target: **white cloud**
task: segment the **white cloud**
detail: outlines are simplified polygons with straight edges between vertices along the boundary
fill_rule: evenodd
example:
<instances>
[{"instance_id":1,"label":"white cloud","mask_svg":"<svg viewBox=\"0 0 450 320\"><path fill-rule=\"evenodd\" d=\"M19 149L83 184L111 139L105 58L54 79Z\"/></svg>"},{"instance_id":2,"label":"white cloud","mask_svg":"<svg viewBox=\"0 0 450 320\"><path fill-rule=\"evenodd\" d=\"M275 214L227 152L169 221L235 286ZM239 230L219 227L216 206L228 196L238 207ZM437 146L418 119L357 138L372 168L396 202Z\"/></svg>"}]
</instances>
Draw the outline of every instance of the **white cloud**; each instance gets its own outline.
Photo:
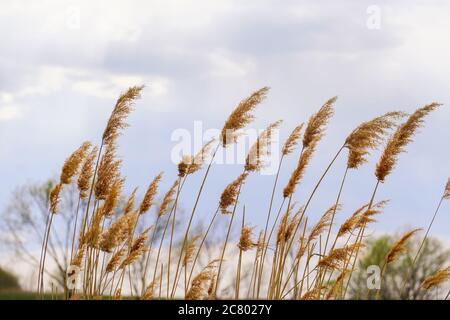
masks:
<instances>
[{"instance_id":1,"label":"white cloud","mask_svg":"<svg viewBox=\"0 0 450 320\"><path fill-rule=\"evenodd\" d=\"M0 107L0 121L6 121L11 120L20 116L20 111L18 106L10 105L5 105L7 106Z\"/></svg>"}]
</instances>

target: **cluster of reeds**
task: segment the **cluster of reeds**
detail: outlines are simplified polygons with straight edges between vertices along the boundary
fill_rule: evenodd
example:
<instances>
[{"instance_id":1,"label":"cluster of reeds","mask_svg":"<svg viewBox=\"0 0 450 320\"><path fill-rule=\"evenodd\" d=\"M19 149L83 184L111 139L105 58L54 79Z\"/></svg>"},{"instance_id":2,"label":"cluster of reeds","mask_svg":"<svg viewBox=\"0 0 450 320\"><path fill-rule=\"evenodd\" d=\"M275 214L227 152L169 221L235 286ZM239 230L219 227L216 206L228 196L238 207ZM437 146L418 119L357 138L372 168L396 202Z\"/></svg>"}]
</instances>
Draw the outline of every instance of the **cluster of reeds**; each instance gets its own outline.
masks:
<instances>
[{"instance_id":1,"label":"cluster of reeds","mask_svg":"<svg viewBox=\"0 0 450 320\"><path fill-rule=\"evenodd\" d=\"M67 286L67 298L76 296L87 299L102 297L121 298L127 286L127 294L146 300L162 298L215 299L224 297L221 290L223 281L230 281L230 274L236 274L229 297L267 299L344 299L356 267L367 227L373 223L388 201L376 201L378 189L396 166L399 155L411 141L427 115L441 105L432 103L418 109L410 115L400 112L390 112L363 123L350 132L318 180L303 206L298 206L295 201L297 190L333 115L337 97L330 98L307 122L295 127L280 151L280 160L274 180L265 218L265 226L255 235L256 227L251 227L245 220L245 206L243 206L240 237L236 245L230 235L239 212L239 198L245 187L245 182L264 167L273 133L281 124L281 120L269 124L249 150L242 172L226 186L218 201L217 207L212 212L207 229L201 234L193 234L192 227L208 176L219 148L225 149L236 142L242 129L253 120L255 109L266 97L270 88L264 87L241 101L227 119L217 139L207 142L197 154L184 156L177 167L178 173L171 186L162 196L152 226L147 225L137 230L142 218L155 204L162 173L157 174L150 183L141 202L136 204L136 189L128 196L124 206L119 206L125 180L120 173L121 161L116 156L117 138L127 126L126 119L143 89L142 85L131 88L119 97L109 119L98 147L87 141L67 159L62 168L60 181L51 192L49 198L49 212L42 249L37 292L43 293L45 284L46 252L53 219L57 218L60 195L66 185L76 182L79 192L78 208L74 215L70 265L80 279L78 287ZM341 207L341 198L347 176L368 162L368 155L384 144L384 148L374 171L374 188L368 199L339 226L335 226L335 216ZM310 204L321 184L339 156L343 156L347 151L347 162L337 194L321 217L313 223L308 217ZM182 233L175 227L178 221L177 208L186 180L191 176L202 172L203 177L197 191L193 194L195 200ZM211 230L219 215L227 219L221 241L215 245L215 256L204 268L198 264ZM298 161L280 195L276 193L284 158L295 154L299 145ZM407 249L406 243L418 230L407 233L396 242L386 257L382 272ZM141 292L133 292L131 266L139 259L144 261L143 279L146 283ZM422 283L425 289L437 286L449 278L449 271L445 268ZM425 241L443 200L450 198L450 179L422 243ZM235 270L224 275L224 261L234 260L236 256ZM249 270L244 270L244 258L253 262ZM238 250L238 256L226 255L233 250ZM274 211L274 202L280 198L280 205ZM242 281L244 271L248 277L246 283ZM179 237L181 245L175 243Z\"/></svg>"}]
</instances>

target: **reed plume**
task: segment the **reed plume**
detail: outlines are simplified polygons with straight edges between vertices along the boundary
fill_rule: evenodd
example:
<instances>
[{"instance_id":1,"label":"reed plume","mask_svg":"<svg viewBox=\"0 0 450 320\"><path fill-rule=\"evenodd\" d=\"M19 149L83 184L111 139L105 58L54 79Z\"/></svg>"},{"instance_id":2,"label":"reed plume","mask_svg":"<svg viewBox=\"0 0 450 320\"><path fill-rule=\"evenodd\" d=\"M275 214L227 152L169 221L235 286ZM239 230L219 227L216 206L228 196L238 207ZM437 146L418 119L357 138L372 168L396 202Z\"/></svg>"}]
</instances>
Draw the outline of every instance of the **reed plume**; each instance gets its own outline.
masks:
<instances>
[{"instance_id":1,"label":"reed plume","mask_svg":"<svg viewBox=\"0 0 450 320\"><path fill-rule=\"evenodd\" d=\"M201 238L200 235L195 235L197 236L194 236L188 241L186 245L184 257L183 262L183 266L186 268L187 265L192 262L196 248L196 242Z\"/></svg>"},{"instance_id":2,"label":"reed plume","mask_svg":"<svg viewBox=\"0 0 450 320\"><path fill-rule=\"evenodd\" d=\"M199 300L204 299L207 297L211 297L213 293L210 293L211 289L211 284L214 288L213 281L215 277L214 270L217 260L213 260L193 279L191 287L187 293L185 297L186 300Z\"/></svg>"},{"instance_id":3,"label":"reed plume","mask_svg":"<svg viewBox=\"0 0 450 320\"><path fill-rule=\"evenodd\" d=\"M103 143L107 145L114 144L115 139L119 134L121 129L125 129L128 125L125 121L129 114L131 113L133 105L136 99L140 98L141 91L145 86L133 86L128 89L125 93L121 94L117 101L105 128L102 139Z\"/></svg>"},{"instance_id":4,"label":"reed plume","mask_svg":"<svg viewBox=\"0 0 450 320\"><path fill-rule=\"evenodd\" d=\"M86 157L82 166L77 182L79 193L81 199L86 199L91 183L90 183L94 173L94 162L97 156L98 152L98 148L94 147Z\"/></svg>"},{"instance_id":5,"label":"reed plume","mask_svg":"<svg viewBox=\"0 0 450 320\"><path fill-rule=\"evenodd\" d=\"M64 163L62 170L61 169L60 182L62 184L70 184L72 179L78 172L80 165L84 159L87 151L91 147L91 143L87 141L83 143L80 147L69 156Z\"/></svg>"},{"instance_id":6,"label":"reed plume","mask_svg":"<svg viewBox=\"0 0 450 320\"><path fill-rule=\"evenodd\" d=\"M182 159L178 165L178 173L179 177L185 177L186 175L193 174L201 169L206 159L209 155L214 142L217 140L212 139L204 145L194 156L186 155L183 156Z\"/></svg>"},{"instance_id":7,"label":"reed plume","mask_svg":"<svg viewBox=\"0 0 450 320\"><path fill-rule=\"evenodd\" d=\"M337 97L334 97L325 102L325 103L320 109L320 110L309 118L308 123L303 136L303 147L307 148L313 144L317 143L323 136L325 133L325 127L330 119L334 113L333 106L337 99Z\"/></svg>"},{"instance_id":8,"label":"reed plume","mask_svg":"<svg viewBox=\"0 0 450 320\"><path fill-rule=\"evenodd\" d=\"M336 248L331 251L328 256L321 258L318 263L318 266L325 267L336 270L337 269L341 269L344 264L350 256L355 250L359 250L361 246L359 243L354 243L356 244L347 245L341 248Z\"/></svg>"},{"instance_id":9,"label":"reed plume","mask_svg":"<svg viewBox=\"0 0 450 320\"><path fill-rule=\"evenodd\" d=\"M146 244L148 235L148 231L152 228L148 228L145 230L135 239L130 248L127 256L123 261L118 269L122 269L131 264L139 258L146 250Z\"/></svg>"},{"instance_id":10,"label":"reed plume","mask_svg":"<svg viewBox=\"0 0 450 320\"><path fill-rule=\"evenodd\" d=\"M424 289L428 290L438 286L444 283L449 280L450 280L450 266L446 268L438 271L424 280L421 285Z\"/></svg>"},{"instance_id":11,"label":"reed plume","mask_svg":"<svg viewBox=\"0 0 450 320\"><path fill-rule=\"evenodd\" d=\"M250 250L256 246L257 244L252 240L253 228L249 226L244 226L241 231L241 232L238 244L238 248L243 251L247 251Z\"/></svg>"},{"instance_id":12,"label":"reed plume","mask_svg":"<svg viewBox=\"0 0 450 320\"><path fill-rule=\"evenodd\" d=\"M120 245L127 238L128 234L129 221L131 220L131 215L121 215L118 219L113 222L109 228L102 232L100 239L99 246L102 251L108 252L112 252L112 250Z\"/></svg>"},{"instance_id":13,"label":"reed plume","mask_svg":"<svg viewBox=\"0 0 450 320\"><path fill-rule=\"evenodd\" d=\"M121 261L125 254L125 248L121 248L121 249L115 252L109 261L105 269L106 273L109 273L115 271L121 262Z\"/></svg>"},{"instance_id":14,"label":"reed plume","mask_svg":"<svg viewBox=\"0 0 450 320\"><path fill-rule=\"evenodd\" d=\"M159 278L157 278L149 284L146 289L142 297L142 300L151 300L153 299L155 295L155 291L158 286Z\"/></svg>"},{"instance_id":15,"label":"reed plume","mask_svg":"<svg viewBox=\"0 0 450 320\"><path fill-rule=\"evenodd\" d=\"M169 204L173 202L173 197L175 194L177 190L179 183L179 179L177 179L165 195L162 201L158 211L158 216L162 216L166 213L169 206Z\"/></svg>"},{"instance_id":16,"label":"reed plume","mask_svg":"<svg viewBox=\"0 0 450 320\"><path fill-rule=\"evenodd\" d=\"M110 143L101 159L98 167L97 176L94 189L96 198L100 200L105 200L110 191L111 186L116 180L119 176L119 172L121 164L121 160L115 160L116 147L114 143Z\"/></svg>"},{"instance_id":17,"label":"reed plume","mask_svg":"<svg viewBox=\"0 0 450 320\"><path fill-rule=\"evenodd\" d=\"M444 192L443 198L446 199L450 199L450 178L449 178L446 185Z\"/></svg>"},{"instance_id":18,"label":"reed plume","mask_svg":"<svg viewBox=\"0 0 450 320\"><path fill-rule=\"evenodd\" d=\"M399 118L405 116L405 114L401 112L390 112L375 118L369 121L364 122L352 131L346 139L344 145L349 151L347 163L348 168L355 169L367 162L366 157L370 154L370 150L376 149L383 140L384 137L389 130L395 127L396 123L394 122Z\"/></svg>"},{"instance_id":19,"label":"reed plume","mask_svg":"<svg viewBox=\"0 0 450 320\"><path fill-rule=\"evenodd\" d=\"M341 272L336 279L333 284L326 296L325 299L328 300L332 298L333 297L337 297L339 294L340 289L344 281L345 277L345 276L351 271L346 269Z\"/></svg>"},{"instance_id":20,"label":"reed plume","mask_svg":"<svg viewBox=\"0 0 450 320\"><path fill-rule=\"evenodd\" d=\"M386 264L389 264L396 260L401 253L405 251L406 251L406 245L408 240L416 233L422 229L415 229L413 230L408 232L403 235L391 248L386 257Z\"/></svg>"},{"instance_id":21,"label":"reed plume","mask_svg":"<svg viewBox=\"0 0 450 320\"><path fill-rule=\"evenodd\" d=\"M57 213L58 205L60 201L60 195L63 185L60 183L58 183L52 190L50 193L49 197L50 207L50 211L52 214L56 214Z\"/></svg>"},{"instance_id":22,"label":"reed plume","mask_svg":"<svg viewBox=\"0 0 450 320\"><path fill-rule=\"evenodd\" d=\"M296 168L292 173L290 178L287 184L283 190L283 197L285 198L289 197L295 193L296 187L302 178L312 156L315 150L316 142L313 142L308 148L304 149L300 157Z\"/></svg>"},{"instance_id":23,"label":"reed plume","mask_svg":"<svg viewBox=\"0 0 450 320\"><path fill-rule=\"evenodd\" d=\"M330 226L333 213L340 209L340 205L338 204L334 205L328 209L317 223L311 230L308 238L307 243L310 243L318 238L320 234Z\"/></svg>"},{"instance_id":24,"label":"reed plume","mask_svg":"<svg viewBox=\"0 0 450 320\"><path fill-rule=\"evenodd\" d=\"M114 213L114 211L117 207L118 206L124 182L124 179L118 178L116 178L114 182L112 184L108 194L102 206L103 214L106 217L110 218Z\"/></svg>"},{"instance_id":25,"label":"reed plume","mask_svg":"<svg viewBox=\"0 0 450 320\"><path fill-rule=\"evenodd\" d=\"M368 206L368 204L366 204L359 208L348 218L345 221L340 227L337 236L337 238L339 238L355 229L355 228L357 224L360 220L360 215Z\"/></svg>"},{"instance_id":26,"label":"reed plume","mask_svg":"<svg viewBox=\"0 0 450 320\"><path fill-rule=\"evenodd\" d=\"M299 140L301 136L301 131L305 123L301 123L301 124L295 127L285 142L282 149L282 155L287 155L293 152L293 151Z\"/></svg>"},{"instance_id":27,"label":"reed plume","mask_svg":"<svg viewBox=\"0 0 450 320\"><path fill-rule=\"evenodd\" d=\"M224 148L229 144L235 142L236 136L236 132L241 129L249 123L254 119L254 117L251 112L265 99L269 89L268 87L264 87L253 93L248 97L241 101L235 109L229 116L224 125L222 129L220 138L222 144Z\"/></svg>"},{"instance_id":28,"label":"reed plume","mask_svg":"<svg viewBox=\"0 0 450 320\"><path fill-rule=\"evenodd\" d=\"M154 199L157 193L159 183L162 177L162 172L157 175L149 185L142 201L139 208L139 214L143 214L147 212L153 204Z\"/></svg>"},{"instance_id":29,"label":"reed plume","mask_svg":"<svg viewBox=\"0 0 450 320\"><path fill-rule=\"evenodd\" d=\"M241 174L225 188L221 195L219 205L220 211L221 209L222 214L228 214L232 213L228 210L228 208L236 203L237 198L240 187L248 176L248 172L245 172Z\"/></svg>"},{"instance_id":30,"label":"reed plume","mask_svg":"<svg viewBox=\"0 0 450 320\"><path fill-rule=\"evenodd\" d=\"M392 172L396 164L399 153L405 152L405 146L412 141L412 137L424 122L424 117L441 105L434 102L418 109L409 117L407 121L400 126L388 141L379 162L377 163L375 175L379 181L384 182L386 177Z\"/></svg>"},{"instance_id":31,"label":"reed plume","mask_svg":"<svg viewBox=\"0 0 450 320\"><path fill-rule=\"evenodd\" d=\"M282 121L280 120L270 124L259 136L254 144L252 145L246 158L245 169L247 172L259 171L263 168L264 164L263 162L262 155L270 156L270 152L269 148L268 148L271 142L273 131L278 128Z\"/></svg>"}]
</instances>

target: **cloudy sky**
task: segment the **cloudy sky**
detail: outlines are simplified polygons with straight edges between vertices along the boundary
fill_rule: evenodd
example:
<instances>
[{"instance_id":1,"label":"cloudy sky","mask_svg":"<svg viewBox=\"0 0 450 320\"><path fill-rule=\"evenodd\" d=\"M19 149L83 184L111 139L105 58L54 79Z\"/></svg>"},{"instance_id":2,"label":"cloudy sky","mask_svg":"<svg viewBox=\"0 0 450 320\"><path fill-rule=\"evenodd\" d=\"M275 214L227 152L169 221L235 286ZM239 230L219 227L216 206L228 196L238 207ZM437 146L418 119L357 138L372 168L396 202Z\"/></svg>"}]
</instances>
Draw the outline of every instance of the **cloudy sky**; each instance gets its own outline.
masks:
<instances>
[{"instance_id":1,"label":"cloudy sky","mask_svg":"<svg viewBox=\"0 0 450 320\"><path fill-rule=\"evenodd\" d=\"M426 226L438 201L448 176L450 120L450 45L448 41L450 5L447 1L285 1L186 1L16 1L1 0L0 8L0 209L6 207L11 191L18 185L42 181L57 174L65 157L85 139L97 143L118 94L131 85L146 84L143 96L129 120L131 126L120 140L120 154L124 161L123 173L127 178L127 189L140 185L142 194L150 179L161 170L165 171L163 190L171 184L177 174L171 160L172 134L177 129L193 130L194 121L202 121L203 129L220 128L227 115L240 100L254 90L266 85L272 87L268 98L258 110L253 128L262 128L271 121L284 119L280 135L284 138L297 123L304 121L330 97L337 95L336 113L298 192L298 200L301 204L347 134L358 123L391 110L411 111L434 100L447 104L428 117L426 125L408 148L408 153L400 156L398 167L379 190L378 199L392 199L376 228L379 232L396 232L405 228ZM344 211L341 220L356 207L367 201L375 182L373 171L379 153L375 153L370 163L350 175L343 196ZM262 222L264 214L273 176L251 176L241 198L254 224ZM203 216L211 213L224 186L240 172L239 166L219 165L211 174L200 210ZM311 218L316 218L333 202L345 164L344 156L337 161L311 207ZM450 224L449 205L446 204L433 231L436 235L447 237ZM295 156L284 164L280 187L285 183L295 164ZM182 206L190 209L193 197L191 191L182 198ZM197 190L199 181L197 177L188 182L188 190Z\"/></svg>"}]
</instances>

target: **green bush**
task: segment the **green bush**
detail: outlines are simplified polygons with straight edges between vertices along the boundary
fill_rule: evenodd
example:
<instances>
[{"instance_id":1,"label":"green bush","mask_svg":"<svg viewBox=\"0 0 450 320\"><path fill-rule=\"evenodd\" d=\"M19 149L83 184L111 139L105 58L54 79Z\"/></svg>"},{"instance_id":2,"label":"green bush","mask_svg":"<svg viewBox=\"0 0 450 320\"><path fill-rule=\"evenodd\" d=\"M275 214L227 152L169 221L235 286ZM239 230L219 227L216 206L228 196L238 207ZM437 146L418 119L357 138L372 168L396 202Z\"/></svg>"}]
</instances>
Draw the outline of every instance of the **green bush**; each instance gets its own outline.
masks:
<instances>
[{"instance_id":1,"label":"green bush","mask_svg":"<svg viewBox=\"0 0 450 320\"><path fill-rule=\"evenodd\" d=\"M20 286L17 278L12 274L8 272L1 268L0 269L0 291L18 291L20 290Z\"/></svg>"}]
</instances>

